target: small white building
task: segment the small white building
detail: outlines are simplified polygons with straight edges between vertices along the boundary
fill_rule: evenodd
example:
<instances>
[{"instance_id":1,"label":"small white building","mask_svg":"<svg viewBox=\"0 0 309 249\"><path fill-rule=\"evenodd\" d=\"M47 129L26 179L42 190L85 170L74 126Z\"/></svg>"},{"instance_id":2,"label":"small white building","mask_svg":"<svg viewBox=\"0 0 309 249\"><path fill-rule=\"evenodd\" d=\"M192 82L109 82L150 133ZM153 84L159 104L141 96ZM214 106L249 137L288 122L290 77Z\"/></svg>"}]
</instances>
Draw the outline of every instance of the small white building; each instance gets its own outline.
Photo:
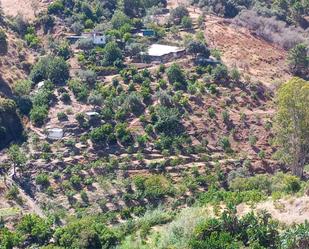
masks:
<instances>
[{"instance_id":1,"label":"small white building","mask_svg":"<svg viewBox=\"0 0 309 249\"><path fill-rule=\"evenodd\" d=\"M39 90L44 87L45 83L45 81L42 81L38 83L37 86L37 90Z\"/></svg>"},{"instance_id":2,"label":"small white building","mask_svg":"<svg viewBox=\"0 0 309 249\"><path fill-rule=\"evenodd\" d=\"M98 45L102 45L106 44L106 36L102 34L96 33L94 32L92 35L93 44Z\"/></svg>"},{"instance_id":3,"label":"small white building","mask_svg":"<svg viewBox=\"0 0 309 249\"><path fill-rule=\"evenodd\" d=\"M89 112L85 112L85 114L88 120L92 120L91 119L99 117L101 115L97 112L93 111L87 111Z\"/></svg>"},{"instance_id":4,"label":"small white building","mask_svg":"<svg viewBox=\"0 0 309 249\"><path fill-rule=\"evenodd\" d=\"M72 35L67 36L66 38L72 43L74 43L79 40L88 39L90 40L91 39L94 45L102 45L106 44L107 40L105 35L102 33L97 32L93 32L91 33L85 33L80 36Z\"/></svg>"},{"instance_id":5,"label":"small white building","mask_svg":"<svg viewBox=\"0 0 309 249\"><path fill-rule=\"evenodd\" d=\"M147 53L146 53L149 57L151 61L159 61L161 62L166 61L172 59L178 58L184 55L185 54L185 50L186 49L175 46L172 46L160 44L152 44L148 49Z\"/></svg>"},{"instance_id":6,"label":"small white building","mask_svg":"<svg viewBox=\"0 0 309 249\"><path fill-rule=\"evenodd\" d=\"M64 132L62 128L50 128L48 129L47 130L47 138L51 140L59 140L63 138L64 134Z\"/></svg>"}]
</instances>

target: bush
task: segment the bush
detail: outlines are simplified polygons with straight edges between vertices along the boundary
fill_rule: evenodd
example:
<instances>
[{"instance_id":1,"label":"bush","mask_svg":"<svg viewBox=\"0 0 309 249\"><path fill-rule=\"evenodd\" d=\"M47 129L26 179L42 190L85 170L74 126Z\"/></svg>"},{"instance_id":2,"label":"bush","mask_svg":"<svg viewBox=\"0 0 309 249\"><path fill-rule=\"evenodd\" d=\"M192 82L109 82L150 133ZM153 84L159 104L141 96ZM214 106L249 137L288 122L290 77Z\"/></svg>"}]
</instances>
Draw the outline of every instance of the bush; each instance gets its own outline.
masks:
<instances>
[{"instance_id":1,"label":"bush","mask_svg":"<svg viewBox=\"0 0 309 249\"><path fill-rule=\"evenodd\" d=\"M217 66L213 69L212 74L214 81L220 83L224 83L229 79L229 75L227 67L223 65L219 65Z\"/></svg>"},{"instance_id":2,"label":"bush","mask_svg":"<svg viewBox=\"0 0 309 249\"><path fill-rule=\"evenodd\" d=\"M147 198L157 200L155 199L160 199L164 197L166 195L171 193L171 187L170 183L168 179L162 175L154 175L146 177L142 176L137 176L133 179L136 187L138 191L139 191Z\"/></svg>"},{"instance_id":3,"label":"bush","mask_svg":"<svg viewBox=\"0 0 309 249\"><path fill-rule=\"evenodd\" d=\"M42 245L50 239L52 234L52 231L50 222L34 214L26 214L21 220L18 225L17 227L17 231L18 231L31 243L37 243Z\"/></svg>"},{"instance_id":4,"label":"bush","mask_svg":"<svg viewBox=\"0 0 309 249\"><path fill-rule=\"evenodd\" d=\"M61 14L64 10L65 8L62 2L63 1L57 0L53 2L54 3L49 4L48 9L48 14L53 14L57 15Z\"/></svg>"},{"instance_id":5,"label":"bush","mask_svg":"<svg viewBox=\"0 0 309 249\"><path fill-rule=\"evenodd\" d=\"M47 118L48 118L48 108L45 106L34 106L32 110L30 112L30 119L34 124L36 126L42 126Z\"/></svg>"},{"instance_id":6,"label":"bush","mask_svg":"<svg viewBox=\"0 0 309 249\"><path fill-rule=\"evenodd\" d=\"M178 89L182 89L182 90L186 89L186 79L183 71L178 64L174 63L167 69L167 75L169 82L175 86L177 90Z\"/></svg>"},{"instance_id":7,"label":"bush","mask_svg":"<svg viewBox=\"0 0 309 249\"><path fill-rule=\"evenodd\" d=\"M115 246L118 242L118 237L113 229L105 225L100 219L96 219L91 217L87 217L76 220L72 220L62 227L57 228L54 234L55 238L55 244L60 247L81 249L88 248L111 248Z\"/></svg>"},{"instance_id":8,"label":"bush","mask_svg":"<svg viewBox=\"0 0 309 249\"><path fill-rule=\"evenodd\" d=\"M307 46L304 44L298 44L289 51L288 61L290 69L290 70L295 76L304 77L309 76L309 58L307 55L309 50Z\"/></svg>"},{"instance_id":9,"label":"bush","mask_svg":"<svg viewBox=\"0 0 309 249\"><path fill-rule=\"evenodd\" d=\"M219 140L219 144L222 149L226 152L231 152L231 145L228 137L225 136L223 137Z\"/></svg>"},{"instance_id":10,"label":"bush","mask_svg":"<svg viewBox=\"0 0 309 249\"><path fill-rule=\"evenodd\" d=\"M14 94L20 96L26 96L30 94L32 86L32 82L28 80L19 80L14 84L13 89Z\"/></svg>"},{"instance_id":11,"label":"bush","mask_svg":"<svg viewBox=\"0 0 309 249\"><path fill-rule=\"evenodd\" d=\"M49 185L49 178L47 174L43 173L39 174L38 174L35 180L37 182L35 183L44 187L48 187Z\"/></svg>"},{"instance_id":12,"label":"bush","mask_svg":"<svg viewBox=\"0 0 309 249\"><path fill-rule=\"evenodd\" d=\"M276 20L276 17L267 17L261 16L253 10L244 10L233 20L234 24L246 27L255 32L259 36L260 36L267 41L275 43L286 49L289 49L293 47L297 44L302 43L306 41L305 33L301 29L297 29L292 26L287 26L285 22Z\"/></svg>"},{"instance_id":13,"label":"bush","mask_svg":"<svg viewBox=\"0 0 309 249\"><path fill-rule=\"evenodd\" d=\"M63 112L58 112L57 115L58 120L61 121L67 120L68 118L67 114Z\"/></svg>"},{"instance_id":14,"label":"bush","mask_svg":"<svg viewBox=\"0 0 309 249\"><path fill-rule=\"evenodd\" d=\"M104 144L108 142L114 142L115 140L114 133L113 135L114 130L111 124L105 124L101 126L101 127L93 129L90 133L90 137L92 141L93 142L97 144Z\"/></svg>"},{"instance_id":15,"label":"bush","mask_svg":"<svg viewBox=\"0 0 309 249\"><path fill-rule=\"evenodd\" d=\"M181 133L183 129L183 127L180 121L180 116L179 111L175 108L169 108L164 106L160 106L156 111L157 121L156 121L154 126L157 131L166 135L176 135Z\"/></svg>"},{"instance_id":16,"label":"bush","mask_svg":"<svg viewBox=\"0 0 309 249\"><path fill-rule=\"evenodd\" d=\"M203 248L207 249L218 248L242 248L254 244L254 248L278 248L280 240L279 239L278 224L273 222L269 217L270 215L266 213L261 213L256 215L252 212L239 219L236 215L236 209L233 208L223 212L220 218L210 218L198 224L195 228L192 239L190 241L190 245L192 249L198 249Z\"/></svg>"},{"instance_id":17,"label":"bush","mask_svg":"<svg viewBox=\"0 0 309 249\"><path fill-rule=\"evenodd\" d=\"M77 99L77 100L82 101L86 101L88 97L89 93L88 86L87 88L86 84L85 84L78 80L70 80L68 84L69 88L73 92Z\"/></svg>"},{"instance_id":18,"label":"bush","mask_svg":"<svg viewBox=\"0 0 309 249\"><path fill-rule=\"evenodd\" d=\"M135 92L132 92L127 96L123 105L123 107L124 109L133 113L136 115L138 115L143 112L144 108L144 106L141 99L140 95Z\"/></svg>"},{"instance_id":19,"label":"bush","mask_svg":"<svg viewBox=\"0 0 309 249\"><path fill-rule=\"evenodd\" d=\"M104 65L109 66L117 65L115 63L119 61L122 61L123 57L122 55L122 51L118 46L116 42L110 42L106 44L104 50L104 56L103 61Z\"/></svg>"},{"instance_id":20,"label":"bush","mask_svg":"<svg viewBox=\"0 0 309 249\"><path fill-rule=\"evenodd\" d=\"M170 15L170 19L173 23L178 24L180 24L183 18L186 16L188 17L189 16L189 12L185 6L182 5L177 7L176 8L171 10Z\"/></svg>"},{"instance_id":21,"label":"bush","mask_svg":"<svg viewBox=\"0 0 309 249\"><path fill-rule=\"evenodd\" d=\"M188 16L184 16L181 20L181 24L183 28L190 29L193 27L192 19L189 17Z\"/></svg>"}]
</instances>

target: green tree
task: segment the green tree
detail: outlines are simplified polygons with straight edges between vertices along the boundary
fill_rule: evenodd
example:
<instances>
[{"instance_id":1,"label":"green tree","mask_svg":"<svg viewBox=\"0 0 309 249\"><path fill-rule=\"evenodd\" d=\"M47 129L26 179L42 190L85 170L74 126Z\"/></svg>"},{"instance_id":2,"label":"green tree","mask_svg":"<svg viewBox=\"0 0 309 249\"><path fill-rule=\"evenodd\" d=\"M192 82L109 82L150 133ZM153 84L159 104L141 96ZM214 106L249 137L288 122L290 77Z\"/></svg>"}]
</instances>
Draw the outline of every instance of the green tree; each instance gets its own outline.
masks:
<instances>
[{"instance_id":1,"label":"green tree","mask_svg":"<svg viewBox=\"0 0 309 249\"><path fill-rule=\"evenodd\" d=\"M5 227L0 229L0 248L3 249L12 249L16 247L19 244L20 240L20 239L17 233L12 232L7 228Z\"/></svg>"},{"instance_id":2,"label":"green tree","mask_svg":"<svg viewBox=\"0 0 309 249\"><path fill-rule=\"evenodd\" d=\"M66 83L66 82L69 78L69 67L65 60L61 57L55 57L47 56L42 58L41 58L34 66L31 71L30 75L30 79L35 83L37 83L43 80L45 80L49 79L52 83L57 84L61 84Z\"/></svg>"},{"instance_id":3,"label":"green tree","mask_svg":"<svg viewBox=\"0 0 309 249\"><path fill-rule=\"evenodd\" d=\"M180 24L183 18L183 17L188 16L189 16L189 12L187 8L185 6L181 5L177 7L176 8L171 10L170 15L170 17L173 23L178 24Z\"/></svg>"},{"instance_id":4,"label":"green tree","mask_svg":"<svg viewBox=\"0 0 309 249\"><path fill-rule=\"evenodd\" d=\"M289 165L293 174L302 178L304 167L309 158L308 159L309 151L309 82L299 78L294 78L281 86L277 94L277 104L278 108L275 121L276 144L278 145L278 150L277 155L282 161Z\"/></svg>"},{"instance_id":5,"label":"green tree","mask_svg":"<svg viewBox=\"0 0 309 249\"><path fill-rule=\"evenodd\" d=\"M225 65L220 65L216 66L212 72L213 80L214 78L215 82L221 83L225 83L229 78L229 74L228 69Z\"/></svg>"},{"instance_id":6,"label":"green tree","mask_svg":"<svg viewBox=\"0 0 309 249\"><path fill-rule=\"evenodd\" d=\"M192 19L188 16L184 16L181 20L181 24L183 28L190 29L193 27Z\"/></svg>"},{"instance_id":7,"label":"green tree","mask_svg":"<svg viewBox=\"0 0 309 249\"><path fill-rule=\"evenodd\" d=\"M307 77L309 74L309 58L307 55L308 51L308 47L304 44L299 44L297 45L289 51L288 61L291 72L296 76L303 77Z\"/></svg>"},{"instance_id":8,"label":"green tree","mask_svg":"<svg viewBox=\"0 0 309 249\"><path fill-rule=\"evenodd\" d=\"M107 43L104 49L104 57L103 62L104 60L104 64L109 66L114 65L115 62L120 61L121 61L123 57L122 56L122 52L120 48L118 46L116 42L111 42Z\"/></svg>"},{"instance_id":9,"label":"green tree","mask_svg":"<svg viewBox=\"0 0 309 249\"><path fill-rule=\"evenodd\" d=\"M14 94L18 95L19 96L25 96L30 94L32 85L32 82L28 80L21 80L17 81L14 85L12 91L13 89Z\"/></svg>"},{"instance_id":10,"label":"green tree","mask_svg":"<svg viewBox=\"0 0 309 249\"><path fill-rule=\"evenodd\" d=\"M175 85L175 83L180 83L182 85L186 85L186 79L183 71L179 65L179 64L174 63L167 69L167 73L168 79L171 84Z\"/></svg>"},{"instance_id":11,"label":"green tree","mask_svg":"<svg viewBox=\"0 0 309 249\"><path fill-rule=\"evenodd\" d=\"M3 30L0 30L0 55L5 55L7 53L8 49L7 35L6 34Z\"/></svg>"},{"instance_id":12,"label":"green tree","mask_svg":"<svg viewBox=\"0 0 309 249\"><path fill-rule=\"evenodd\" d=\"M49 240L52 234L51 223L48 221L34 214L26 214L21 220L17 227L17 231L24 235L26 239L27 240L32 243L36 243L43 244Z\"/></svg>"},{"instance_id":13,"label":"green tree","mask_svg":"<svg viewBox=\"0 0 309 249\"><path fill-rule=\"evenodd\" d=\"M96 220L90 217L86 217L78 220L74 220L69 222L66 226L57 228L54 235L55 236L56 244L64 248L88 249L97 248L113 248L118 241L118 238L116 234L112 229L107 226L103 224L101 220Z\"/></svg>"},{"instance_id":14,"label":"green tree","mask_svg":"<svg viewBox=\"0 0 309 249\"><path fill-rule=\"evenodd\" d=\"M187 52L196 56L199 55L200 55L206 58L209 58L210 54L210 51L205 44L206 43L200 42L202 41L198 41L192 40L194 41L190 41L187 45Z\"/></svg>"},{"instance_id":15,"label":"green tree","mask_svg":"<svg viewBox=\"0 0 309 249\"><path fill-rule=\"evenodd\" d=\"M119 29L124 25L130 23L130 19L127 15L122 12L118 10L117 10L112 17L111 22L113 28L115 29Z\"/></svg>"},{"instance_id":16,"label":"green tree","mask_svg":"<svg viewBox=\"0 0 309 249\"><path fill-rule=\"evenodd\" d=\"M48 115L48 110L47 106L41 106L35 105L31 111L30 112L30 118L32 122L33 122L35 126L41 126L43 125L45 120L47 119Z\"/></svg>"},{"instance_id":17,"label":"green tree","mask_svg":"<svg viewBox=\"0 0 309 249\"><path fill-rule=\"evenodd\" d=\"M11 145L8 151L8 153L9 159L13 166L13 176L17 175L16 174L16 168L20 168L26 163L27 159L26 154L22 151L18 145L14 144L12 145Z\"/></svg>"}]
</instances>

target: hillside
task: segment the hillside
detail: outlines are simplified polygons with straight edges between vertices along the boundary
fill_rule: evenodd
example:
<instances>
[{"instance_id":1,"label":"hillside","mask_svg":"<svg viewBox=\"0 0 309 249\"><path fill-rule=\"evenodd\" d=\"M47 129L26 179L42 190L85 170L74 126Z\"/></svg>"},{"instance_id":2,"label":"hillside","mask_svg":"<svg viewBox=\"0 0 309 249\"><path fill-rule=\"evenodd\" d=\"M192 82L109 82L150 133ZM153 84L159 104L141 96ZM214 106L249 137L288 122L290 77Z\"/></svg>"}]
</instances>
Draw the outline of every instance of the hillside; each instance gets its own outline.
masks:
<instances>
[{"instance_id":1,"label":"hillside","mask_svg":"<svg viewBox=\"0 0 309 249\"><path fill-rule=\"evenodd\" d=\"M2 6L4 13L9 16L17 16L15 15L19 14L23 15L26 18L30 20L34 20L36 15L37 14L44 8L45 8L50 1L48 0L1 0L0 2Z\"/></svg>"},{"instance_id":2,"label":"hillside","mask_svg":"<svg viewBox=\"0 0 309 249\"><path fill-rule=\"evenodd\" d=\"M305 107L308 103L309 54L304 40L307 34L291 9L296 8L290 0L285 10L289 18L285 19L276 12L280 6L263 1L250 1L246 4L217 0L215 9L208 0L190 1L122 1L71 0L43 1L2 1L0 19L0 248L53 248L170 249L287 248L307 248L309 227L307 222L308 184L308 111ZM254 29L242 18L252 12L258 28ZM302 1L300 19L305 17L308 5ZM270 30L276 39L265 39L265 30ZM298 37L291 39L282 35L287 30ZM267 15L261 11L262 7L270 8Z\"/></svg>"}]
</instances>

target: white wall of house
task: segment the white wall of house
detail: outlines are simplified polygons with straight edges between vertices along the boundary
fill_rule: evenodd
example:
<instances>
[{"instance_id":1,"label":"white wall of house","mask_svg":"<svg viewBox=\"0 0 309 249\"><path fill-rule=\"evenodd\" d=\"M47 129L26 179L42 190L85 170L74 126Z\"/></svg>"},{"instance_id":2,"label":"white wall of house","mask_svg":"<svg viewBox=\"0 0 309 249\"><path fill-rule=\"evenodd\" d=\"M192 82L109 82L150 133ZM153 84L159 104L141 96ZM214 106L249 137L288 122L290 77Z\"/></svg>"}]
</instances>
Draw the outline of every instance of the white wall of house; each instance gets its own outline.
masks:
<instances>
[{"instance_id":1,"label":"white wall of house","mask_svg":"<svg viewBox=\"0 0 309 249\"><path fill-rule=\"evenodd\" d=\"M106 42L106 36L102 35L93 34L93 44L98 45L104 45Z\"/></svg>"}]
</instances>

